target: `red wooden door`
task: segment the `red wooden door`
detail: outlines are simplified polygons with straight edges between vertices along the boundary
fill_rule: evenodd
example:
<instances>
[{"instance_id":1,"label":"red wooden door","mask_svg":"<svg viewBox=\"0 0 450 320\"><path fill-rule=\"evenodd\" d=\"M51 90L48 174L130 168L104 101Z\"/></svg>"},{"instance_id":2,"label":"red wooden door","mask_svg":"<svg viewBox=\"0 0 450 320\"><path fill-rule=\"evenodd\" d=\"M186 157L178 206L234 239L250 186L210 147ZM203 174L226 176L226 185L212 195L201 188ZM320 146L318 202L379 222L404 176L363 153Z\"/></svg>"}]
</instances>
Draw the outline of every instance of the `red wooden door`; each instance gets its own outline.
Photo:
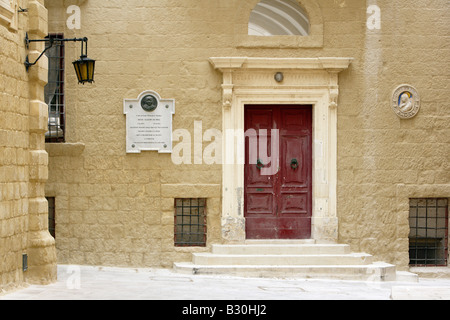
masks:
<instances>
[{"instance_id":1,"label":"red wooden door","mask_svg":"<svg viewBox=\"0 0 450 320\"><path fill-rule=\"evenodd\" d=\"M245 203L246 233L247 239L309 239L311 235L312 195L312 106L246 106L245 113L246 147L245 178ZM279 141L279 153L277 159L271 159L271 141ZM272 174L265 174L263 169L270 167L275 168ZM257 140L257 148L254 146Z\"/></svg>"}]
</instances>

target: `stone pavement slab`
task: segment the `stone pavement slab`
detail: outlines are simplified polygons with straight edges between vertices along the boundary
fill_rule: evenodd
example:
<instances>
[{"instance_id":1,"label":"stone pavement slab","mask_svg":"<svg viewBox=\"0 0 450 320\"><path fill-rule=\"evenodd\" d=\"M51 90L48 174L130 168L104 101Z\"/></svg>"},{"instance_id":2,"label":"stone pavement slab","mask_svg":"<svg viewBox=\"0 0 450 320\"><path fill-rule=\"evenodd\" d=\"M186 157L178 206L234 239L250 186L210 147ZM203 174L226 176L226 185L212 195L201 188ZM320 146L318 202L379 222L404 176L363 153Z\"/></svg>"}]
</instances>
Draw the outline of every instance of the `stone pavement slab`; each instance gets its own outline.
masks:
<instances>
[{"instance_id":1,"label":"stone pavement slab","mask_svg":"<svg viewBox=\"0 0 450 320\"><path fill-rule=\"evenodd\" d=\"M180 274L168 269L144 269L76 266L59 265L58 270L58 282L47 286L32 285L17 291L0 296L0 300L133 300L183 300L187 301L198 300L224 300L228 301L245 300L355 300L427 299L449 299L450 279L421 279L417 282L378 282L323 280L315 280L288 278L248 278L225 276L188 275Z\"/></svg>"}]
</instances>

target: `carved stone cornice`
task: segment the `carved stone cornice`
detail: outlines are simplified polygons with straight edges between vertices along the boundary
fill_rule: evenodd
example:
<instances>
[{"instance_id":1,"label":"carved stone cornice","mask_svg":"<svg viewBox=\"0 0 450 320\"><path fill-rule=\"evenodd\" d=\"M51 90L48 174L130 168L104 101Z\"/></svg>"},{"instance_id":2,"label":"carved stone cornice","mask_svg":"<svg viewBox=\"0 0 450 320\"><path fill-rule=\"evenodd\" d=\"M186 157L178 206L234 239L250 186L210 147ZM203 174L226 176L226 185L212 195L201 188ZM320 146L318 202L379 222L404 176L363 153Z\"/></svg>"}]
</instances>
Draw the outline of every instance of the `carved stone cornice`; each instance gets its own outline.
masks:
<instances>
[{"instance_id":1,"label":"carved stone cornice","mask_svg":"<svg viewBox=\"0 0 450 320\"><path fill-rule=\"evenodd\" d=\"M0 0L0 24L4 25L11 28L11 24L13 24L14 18L14 16L18 14L15 10L18 5L16 4L18 3L13 3L9 0Z\"/></svg>"},{"instance_id":2,"label":"carved stone cornice","mask_svg":"<svg viewBox=\"0 0 450 320\"><path fill-rule=\"evenodd\" d=\"M265 58L255 57L257 58L249 57L213 57L209 59L215 68L222 71L227 70L232 70L244 68L247 69L274 69L321 70L325 70L333 72L339 72L348 68L353 59L354 58L338 57L329 57L307 58Z\"/></svg>"},{"instance_id":3,"label":"carved stone cornice","mask_svg":"<svg viewBox=\"0 0 450 320\"><path fill-rule=\"evenodd\" d=\"M223 95L223 107L230 108L232 104L233 92L237 86L256 86L263 87L273 86L273 88L285 87L318 86L329 88L330 103L330 108L336 108L339 93L338 86L338 73L348 68L354 58L338 57L296 58L227 57L212 57L209 60L212 65L223 73L223 81L222 85ZM273 79L272 73L282 71L289 74L283 84L276 83ZM323 73L323 77L316 77L317 72Z\"/></svg>"}]
</instances>

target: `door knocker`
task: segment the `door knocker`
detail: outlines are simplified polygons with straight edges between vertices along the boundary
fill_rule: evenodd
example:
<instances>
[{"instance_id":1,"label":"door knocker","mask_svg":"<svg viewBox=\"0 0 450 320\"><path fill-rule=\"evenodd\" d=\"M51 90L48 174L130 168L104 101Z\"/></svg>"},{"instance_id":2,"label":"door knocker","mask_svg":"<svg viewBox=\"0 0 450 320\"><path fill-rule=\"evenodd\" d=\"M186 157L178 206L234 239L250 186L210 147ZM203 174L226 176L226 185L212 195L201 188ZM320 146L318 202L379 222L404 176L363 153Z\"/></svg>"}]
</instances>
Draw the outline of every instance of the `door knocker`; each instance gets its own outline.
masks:
<instances>
[{"instance_id":1,"label":"door knocker","mask_svg":"<svg viewBox=\"0 0 450 320\"><path fill-rule=\"evenodd\" d=\"M299 166L298 160L294 158L294 159L291 160L291 168L294 170L296 170Z\"/></svg>"}]
</instances>

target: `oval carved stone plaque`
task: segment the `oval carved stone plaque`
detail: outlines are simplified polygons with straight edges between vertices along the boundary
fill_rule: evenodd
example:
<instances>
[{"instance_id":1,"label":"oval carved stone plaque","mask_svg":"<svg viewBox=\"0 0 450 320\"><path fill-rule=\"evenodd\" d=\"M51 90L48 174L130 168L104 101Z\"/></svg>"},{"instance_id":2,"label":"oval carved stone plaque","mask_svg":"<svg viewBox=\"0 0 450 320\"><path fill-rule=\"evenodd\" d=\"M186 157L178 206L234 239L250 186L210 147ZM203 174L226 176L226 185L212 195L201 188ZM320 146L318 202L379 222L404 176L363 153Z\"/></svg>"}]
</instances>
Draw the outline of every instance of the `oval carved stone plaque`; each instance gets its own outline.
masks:
<instances>
[{"instance_id":1,"label":"oval carved stone plaque","mask_svg":"<svg viewBox=\"0 0 450 320\"><path fill-rule=\"evenodd\" d=\"M401 85L394 90L392 101L392 108L395 114L402 119L411 119L417 115L420 109L420 97L416 89L409 85Z\"/></svg>"}]
</instances>

